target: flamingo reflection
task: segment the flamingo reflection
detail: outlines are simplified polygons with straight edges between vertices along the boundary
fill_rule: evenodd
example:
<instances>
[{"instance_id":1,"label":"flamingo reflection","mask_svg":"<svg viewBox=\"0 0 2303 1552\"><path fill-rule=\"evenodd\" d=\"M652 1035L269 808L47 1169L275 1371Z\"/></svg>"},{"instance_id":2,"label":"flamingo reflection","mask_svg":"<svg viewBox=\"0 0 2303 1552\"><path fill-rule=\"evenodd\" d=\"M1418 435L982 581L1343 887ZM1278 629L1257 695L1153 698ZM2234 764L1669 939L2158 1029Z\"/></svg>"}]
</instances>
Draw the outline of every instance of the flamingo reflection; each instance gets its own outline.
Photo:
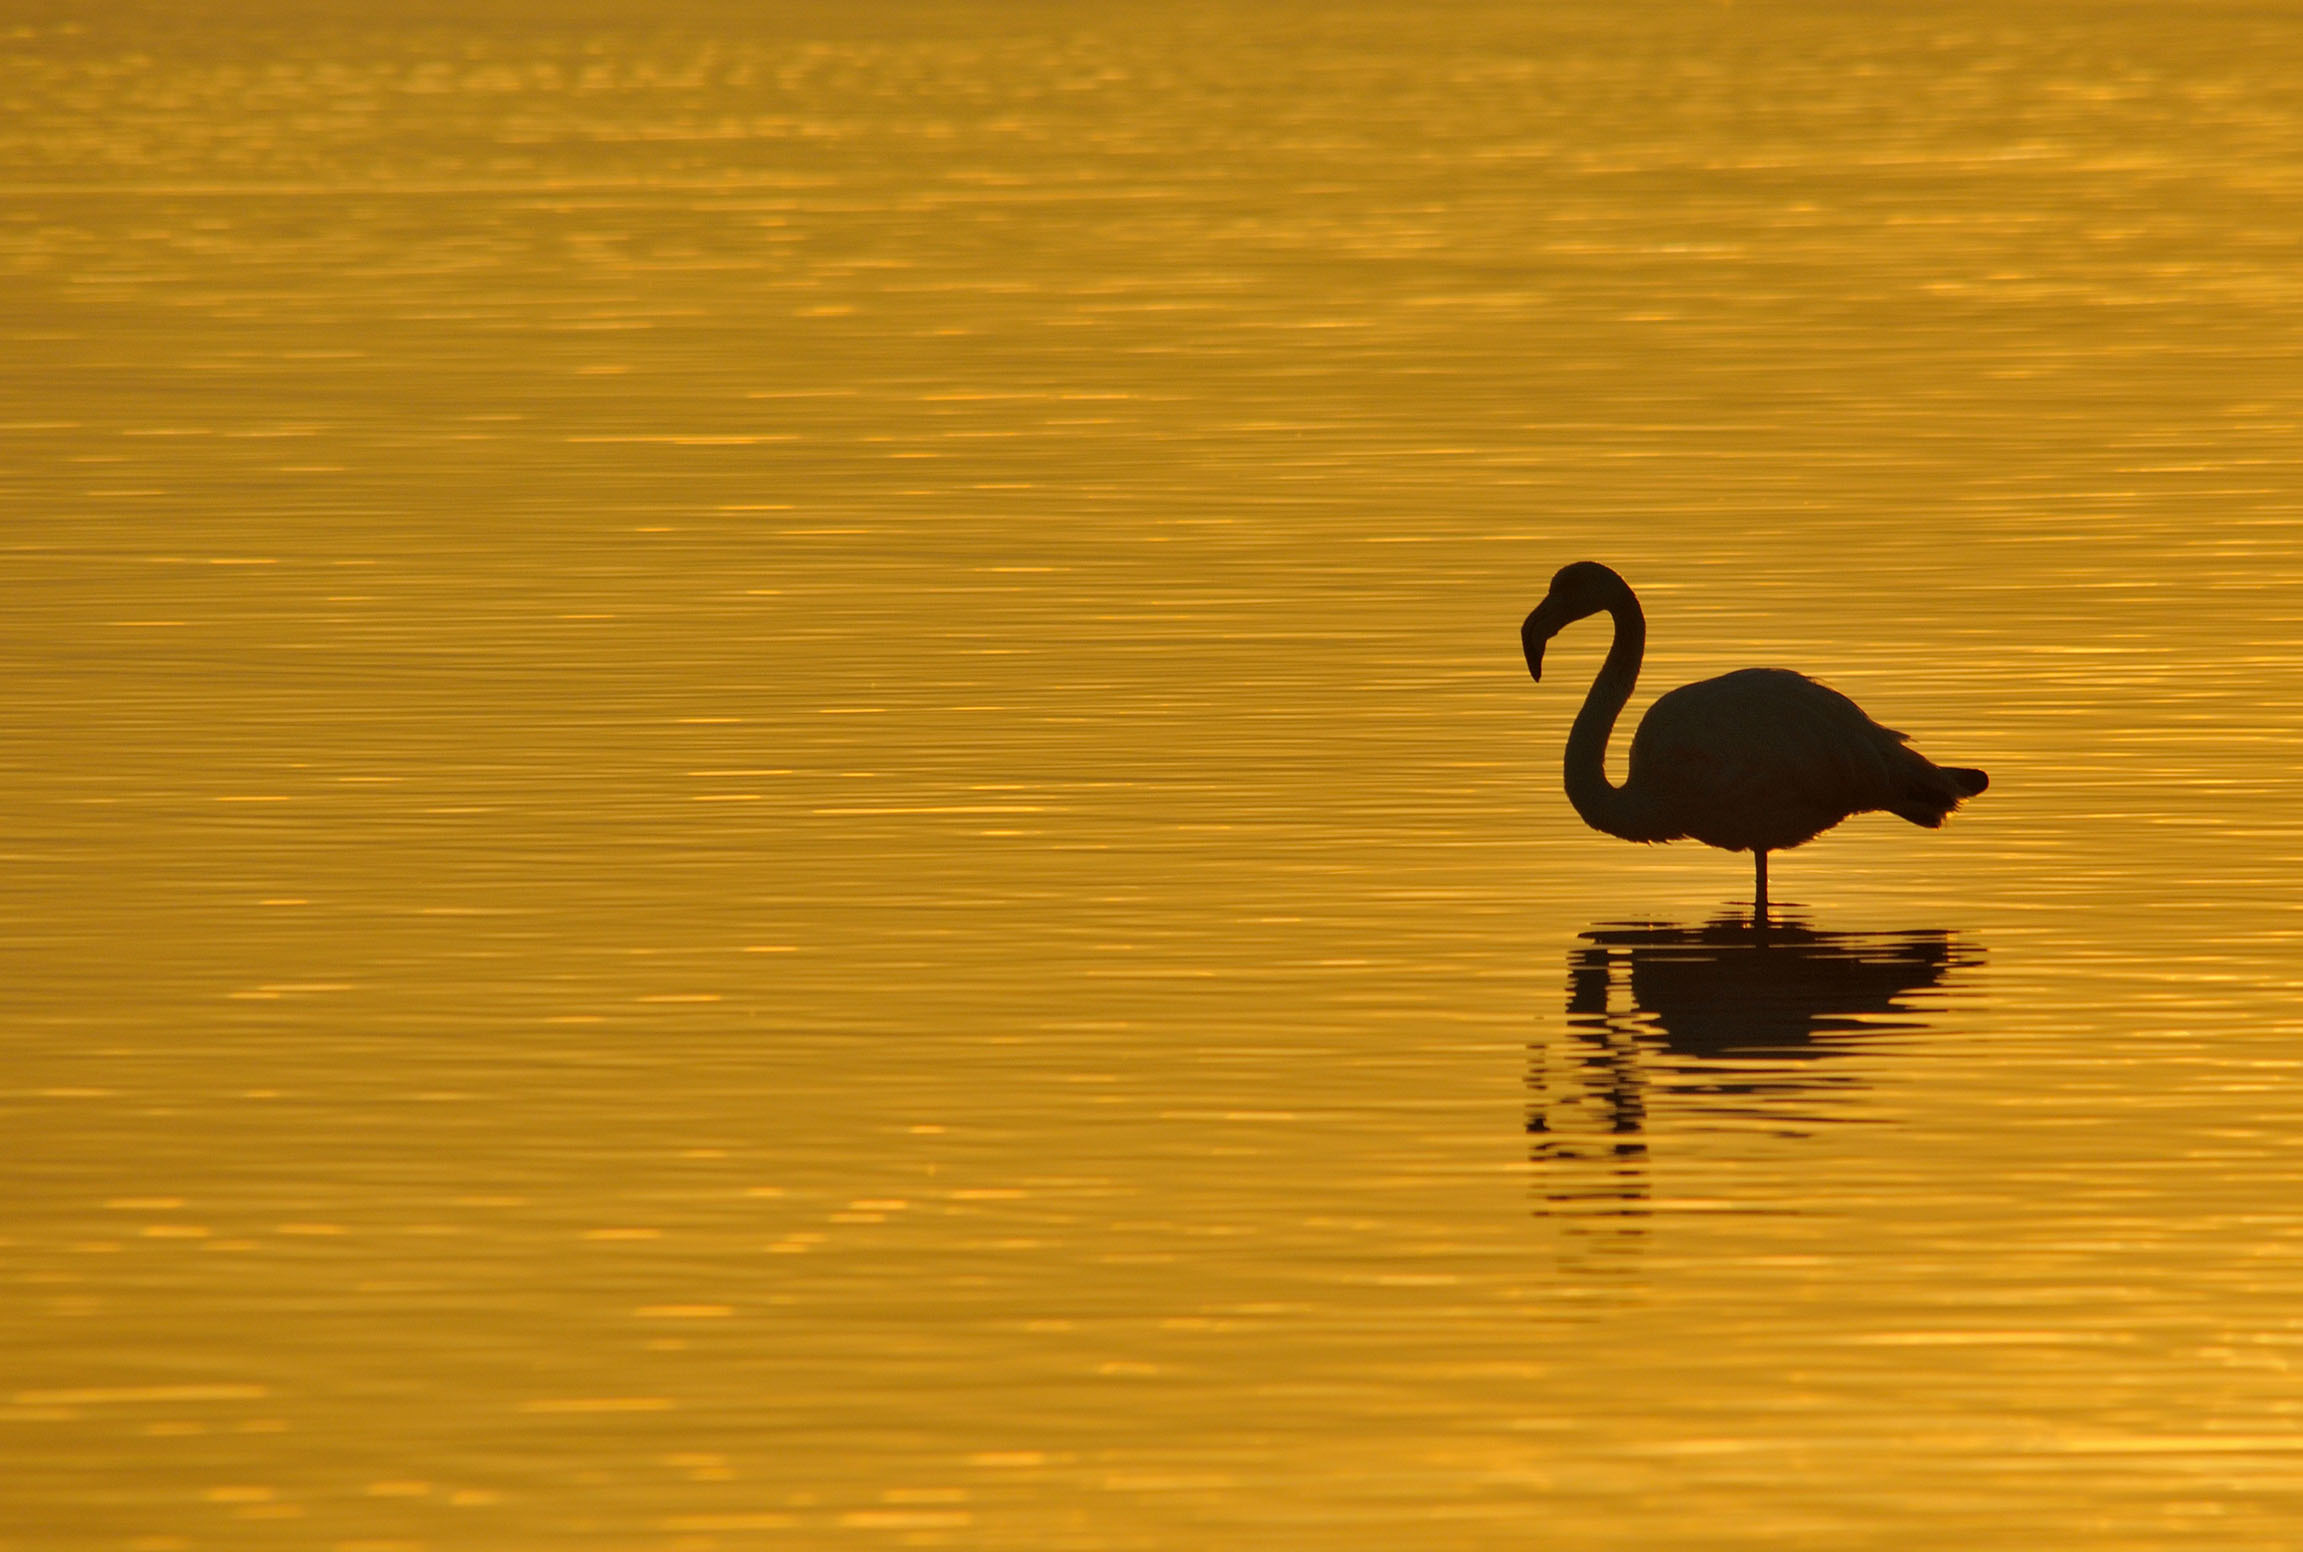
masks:
<instances>
[{"instance_id":1,"label":"flamingo reflection","mask_svg":"<svg viewBox=\"0 0 2303 1552\"><path fill-rule=\"evenodd\" d=\"M1826 932L1779 918L1756 929L1747 919L1727 919L1699 926L1628 924L1595 927L1570 953L1566 1040L1531 1047L1529 1119L1543 1208L1597 1234L1635 1235L1650 1206L1647 1163L1650 1112L1665 1104L1683 1121L1801 1135L1818 1125L1852 1118L1860 1079L1825 1062L1888 1033L1925 1028L1927 1011L1910 1000L1981 957L1946 931Z\"/></svg>"}]
</instances>

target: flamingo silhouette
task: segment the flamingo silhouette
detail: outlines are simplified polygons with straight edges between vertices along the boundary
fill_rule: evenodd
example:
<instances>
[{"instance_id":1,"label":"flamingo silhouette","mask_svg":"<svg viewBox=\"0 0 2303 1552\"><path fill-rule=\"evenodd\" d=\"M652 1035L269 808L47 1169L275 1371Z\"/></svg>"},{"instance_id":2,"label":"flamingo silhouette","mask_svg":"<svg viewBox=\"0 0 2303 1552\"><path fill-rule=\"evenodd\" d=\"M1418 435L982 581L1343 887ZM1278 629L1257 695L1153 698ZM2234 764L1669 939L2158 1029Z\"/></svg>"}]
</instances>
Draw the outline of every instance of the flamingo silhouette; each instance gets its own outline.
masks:
<instances>
[{"instance_id":1,"label":"flamingo silhouette","mask_svg":"<svg viewBox=\"0 0 2303 1552\"><path fill-rule=\"evenodd\" d=\"M1989 779L1981 769L1937 766L1907 746L1907 735L1880 726L1846 697L1796 672L1770 668L1745 669L1680 687L1661 696L1645 714L1632 740L1627 781L1618 788L1604 774L1605 749L1613 727L1634 688L1644 653L1645 619L1632 588L1613 569L1587 560L1563 567L1521 629L1530 674L1540 682L1544 645L1563 628L1603 610L1614 618L1613 642L1567 737L1564 790L1580 818L1597 830L1643 844L1690 838L1718 848L1755 853L1755 920L1764 923L1768 912L1768 852L1802 845L1854 814L1881 810L1933 829L1966 798L1985 791Z\"/></svg>"}]
</instances>

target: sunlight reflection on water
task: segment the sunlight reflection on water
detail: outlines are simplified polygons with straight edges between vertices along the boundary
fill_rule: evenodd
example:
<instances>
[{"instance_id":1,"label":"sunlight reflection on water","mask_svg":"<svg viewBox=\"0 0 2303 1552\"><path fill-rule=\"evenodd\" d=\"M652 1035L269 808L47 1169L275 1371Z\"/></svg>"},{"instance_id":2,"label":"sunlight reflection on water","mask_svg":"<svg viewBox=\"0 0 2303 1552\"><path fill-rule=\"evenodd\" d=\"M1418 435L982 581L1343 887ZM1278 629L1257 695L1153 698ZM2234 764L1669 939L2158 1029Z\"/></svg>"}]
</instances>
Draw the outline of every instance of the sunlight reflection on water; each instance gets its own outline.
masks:
<instances>
[{"instance_id":1,"label":"sunlight reflection on water","mask_svg":"<svg viewBox=\"0 0 2303 1552\"><path fill-rule=\"evenodd\" d=\"M2303 1271L2298 754L2293 70L2274 18L2036 6L1884 18L1721 6L1155 11L1117 31L1030 6L757 16L709 6L348 21L220 0L200 23L138 10L8 32L0 487L8 497L9 1115L23 1165L0 1234L12 1266L9 1521L44 1547L740 1545L879 1537L930 1545L1683 1548L1962 1543L2080 1551L2282 1545L2299 1460L2289 1371ZM1559 748L1602 641L1570 632L1531 686L1512 635L1554 568L1589 557L1625 573L1651 621L1643 694L1754 663L1810 671L1993 785L1940 833L1865 817L1775 861L1790 922L1752 942L1745 858L1591 834L1558 792Z\"/></svg>"}]
</instances>

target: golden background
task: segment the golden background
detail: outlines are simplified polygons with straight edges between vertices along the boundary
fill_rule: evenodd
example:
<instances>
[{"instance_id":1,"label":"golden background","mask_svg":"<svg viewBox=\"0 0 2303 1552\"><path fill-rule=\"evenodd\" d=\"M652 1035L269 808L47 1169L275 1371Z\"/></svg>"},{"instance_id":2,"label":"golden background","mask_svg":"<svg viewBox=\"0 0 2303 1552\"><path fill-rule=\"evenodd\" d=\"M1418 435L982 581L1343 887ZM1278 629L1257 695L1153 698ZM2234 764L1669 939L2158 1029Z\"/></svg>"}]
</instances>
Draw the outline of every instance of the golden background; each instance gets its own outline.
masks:
<instances>
[{"instance_id":1,"label":"golden background","mask_svg":"<svg viewBox=\"0 0 2303 1552\"><path fill-rule=\"evenodd\" d=\"M1143 4L212 4L0 13L0 938L6 942L0 1546L31 1551L818 1548L2259 1549L2289 1544L2303 1487L2303 1014L2298 322L2303 313L2303 63L2285 7L2230 4ZM1530 685L1514 633L1554 568L1590 557L1624 572L1651 618L1644 693L1755 662L1812 672L1994 785L1941 834L1868 817L1776 861L1775 892L1816 937L1760 969L1705 940L1750 887L1744 858L1627 846L1582 828L1558 790L1559 746L1605 633L1571 631Z\"/></svg>"}]
</instances>

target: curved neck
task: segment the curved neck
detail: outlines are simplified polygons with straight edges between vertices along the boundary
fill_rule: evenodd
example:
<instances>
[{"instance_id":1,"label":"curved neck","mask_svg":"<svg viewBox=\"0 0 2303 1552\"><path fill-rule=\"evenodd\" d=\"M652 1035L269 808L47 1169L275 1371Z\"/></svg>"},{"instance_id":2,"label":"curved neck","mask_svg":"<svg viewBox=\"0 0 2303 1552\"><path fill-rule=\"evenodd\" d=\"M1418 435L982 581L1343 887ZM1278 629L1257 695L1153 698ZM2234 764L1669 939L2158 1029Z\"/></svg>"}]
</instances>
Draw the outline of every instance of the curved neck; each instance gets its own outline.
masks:
<instances>
[{"instance_id":1,"label":"curved neck","mask_svg":"<svg viewBox=\"0 0 2303 1552\"><path fill-rule=\"evenodd\" d=\"M1566 745L1564 768L1566 794L1578 814L1591 827L1627 839L1646 840L1631 792L1608 781L1605 769L1606 747L1614 726L1636 684L1644 652L1645 620L1636 598L1626 588L1621 599L1608 607L1615 626L1611 647L1573 723Z\"/></svg>"}]
</instances>

